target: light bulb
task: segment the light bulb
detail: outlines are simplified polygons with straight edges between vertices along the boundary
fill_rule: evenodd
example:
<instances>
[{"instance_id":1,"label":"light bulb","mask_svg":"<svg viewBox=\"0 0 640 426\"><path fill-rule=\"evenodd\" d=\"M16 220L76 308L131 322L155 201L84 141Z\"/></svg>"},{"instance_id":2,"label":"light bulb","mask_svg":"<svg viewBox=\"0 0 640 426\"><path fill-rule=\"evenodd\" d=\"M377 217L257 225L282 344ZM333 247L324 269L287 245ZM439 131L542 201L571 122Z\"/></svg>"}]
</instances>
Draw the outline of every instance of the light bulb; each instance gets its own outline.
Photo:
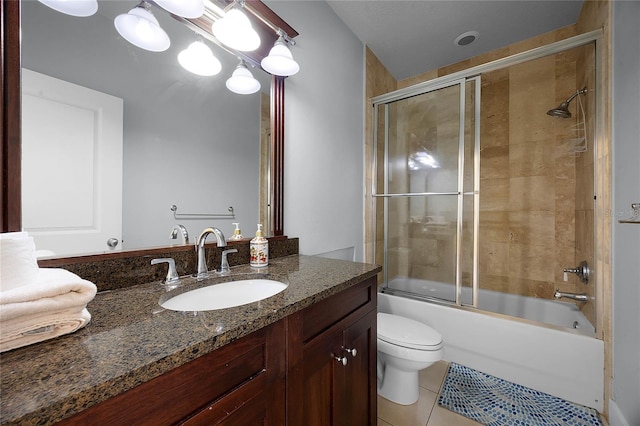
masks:
<instances>
[{"instance_id":1,"label":"light bulb","mask_svg":"<svg viewBox=\"0 0 640 426\"><path fill-rule=\"evenodd\" d=\"M232 74L232 76L226 81L226 85L229 90L235 93L242 94L251 94L260 90L261 86L259 81L255 79L243 61L241 61Z\"/></svg>"},{"instance_id":2,"label":"light bulb","mask_svg":"<svg viewBox=\"0 0 640 426\"><path fill-rule=\"evenodd\" d=\"M167 34L159 25L157 20L150 11L146 2L141 2L140 4L129 11L128 13L119 15L114 19L114 24L119 34L129 42L143 49L156 52L167 50L170 45L170 40Z\"/></svg>"},{"instance_id":3,"label":"light bulb","mask_svg":"<svg viewBox=\"0 0 640 426\"><path fill-rule=\"evenodd\" d=\"M290 76L296 74L300 68L297 62L293 58L289 49L286 45L282 37L280 37L275 43L273 48L270 51L268 56L261 61L261 65L265 71L278 76Z\"/></svg>"},{"instance_id":4,"label":"light bulb","mask_svg":"<svg viewBox=\"0 0 640 426\"><path fill-rule=\"evenodd\" d=\"M96 13L98 9L98 5L97 0L38 0L43 4L59 12L72 16L83 17L90 16Z\"/></svg>"},{"instance_id":5,"label":"light bulb","mask_svg":"<svg viewBox=\"0 0 640 426\"><path fill-rule=\"evenodd\" d=\"M204 14L204 4L203 0L155 0L155 3L170 13L187 18L198 18Z\"/></svg>"},{"instance_id":6,"label":"light bulb","mask_svg":"<svg viewBox=\"0 0 640 426\"><path fill-rule=\"evenodd\" d=\"M256 31L252 28L251 23L245 14L241 10L234 8L227 12L223 18L215 21L212 25L212 31L214 35L220 42L233 49L240 51L252 51L258 48L261 42L259 36Z\"/></svg>"},{"instance_id":7,"label":"light bulb","mask_svg":"<svg viewBox=\"0 0 640 426\"><path fill-rule=\"evenodd\" d=\"M201 41L195 41L189 45L189 47L179 53L178 58L179 63L187 70L195 74L203 76L212 76L218 74L221 70L222 67L220 62L213 54L209 47Z\"/></svg>"}]
</instances>

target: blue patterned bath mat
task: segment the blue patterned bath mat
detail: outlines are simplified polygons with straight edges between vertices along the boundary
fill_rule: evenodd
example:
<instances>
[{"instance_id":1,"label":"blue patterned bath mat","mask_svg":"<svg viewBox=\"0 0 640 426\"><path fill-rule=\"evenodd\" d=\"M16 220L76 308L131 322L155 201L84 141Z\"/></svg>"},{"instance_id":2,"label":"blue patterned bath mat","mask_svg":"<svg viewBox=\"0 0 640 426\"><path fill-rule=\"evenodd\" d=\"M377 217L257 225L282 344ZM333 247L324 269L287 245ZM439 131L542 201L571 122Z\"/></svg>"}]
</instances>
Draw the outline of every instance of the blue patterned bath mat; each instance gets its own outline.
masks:
<instances>
[{"instance_id":1,"label":"blue patterned bath mat","mask_svg":"<svg viewBox=\"0 0 640 426\"><path fill-rule=\"evenodd\" d=\"M439 405L452 411L488 426L540 426L545 425L568 426L603 426L596 410L573 403L472 369L455 363L451 363L438 400Z\"/></svg>"}]
</instances>

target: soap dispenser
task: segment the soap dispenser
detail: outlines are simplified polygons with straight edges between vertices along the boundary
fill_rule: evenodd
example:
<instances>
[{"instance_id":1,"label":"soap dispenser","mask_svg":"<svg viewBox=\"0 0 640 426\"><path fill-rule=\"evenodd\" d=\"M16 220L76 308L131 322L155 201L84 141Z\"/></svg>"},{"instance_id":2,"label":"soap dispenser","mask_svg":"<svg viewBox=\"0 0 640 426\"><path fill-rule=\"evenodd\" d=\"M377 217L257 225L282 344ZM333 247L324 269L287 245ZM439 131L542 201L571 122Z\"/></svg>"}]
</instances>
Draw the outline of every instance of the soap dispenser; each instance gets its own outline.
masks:
<instances>
[{"instance_id":1,"label":"soap dispenser","mask_svg":"<svg viewBox=\"0 0 640 426\"><path fill-rule=\"evenodd\" d=\"M232 236L228 239L231 241L236 241L241 240L244 238L239 227L239 223L231 223L236 226Z\"/></svg>"},{"instance_id":2,"label":"soap dispenser","mask_svg":"<svg viewBox=\"0 0 640 426\"><path fill-rule=\"evenodd\" d=\"M263 267L268 265L268 240L263 236L262 223L257 225L258 228L256 232L255 237L250 242L250 266L255 267Z\"/></svg>"}]
</instances>

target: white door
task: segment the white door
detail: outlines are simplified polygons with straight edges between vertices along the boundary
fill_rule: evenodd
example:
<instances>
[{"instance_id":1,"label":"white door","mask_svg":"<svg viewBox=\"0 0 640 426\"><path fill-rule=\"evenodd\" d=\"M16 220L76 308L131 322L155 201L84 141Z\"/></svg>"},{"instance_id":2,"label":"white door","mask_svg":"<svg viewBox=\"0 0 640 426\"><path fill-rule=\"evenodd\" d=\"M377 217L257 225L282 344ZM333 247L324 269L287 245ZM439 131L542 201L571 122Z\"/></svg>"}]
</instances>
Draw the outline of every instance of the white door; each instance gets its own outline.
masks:
<instances>
[{"instance_id":1,"label":"white door","mask_svg":"<svg viewBox=\"0 0 640 426\"><path fill-rule=\"evenodd\" d=\"M56 256L119 249L122 236L122 172L123 104L122 99L23 68L22 73L22 217L23 229L33 236L38 250L51 250ZM108 245L110 238L118 242L115 248Z\"/></svg>"}]
</instances>

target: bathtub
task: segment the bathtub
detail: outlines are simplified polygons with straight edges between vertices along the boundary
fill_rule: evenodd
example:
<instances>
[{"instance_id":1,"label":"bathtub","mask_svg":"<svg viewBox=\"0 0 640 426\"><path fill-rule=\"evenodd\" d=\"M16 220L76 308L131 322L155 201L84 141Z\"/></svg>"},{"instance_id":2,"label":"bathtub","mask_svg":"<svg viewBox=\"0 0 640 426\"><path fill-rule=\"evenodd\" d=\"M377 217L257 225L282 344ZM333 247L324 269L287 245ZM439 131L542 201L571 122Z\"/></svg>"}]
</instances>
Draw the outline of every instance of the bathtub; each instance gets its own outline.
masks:
<instances>
[{"instance_id":1,"label":"bathtub","mask_svg":"<svg viewBox=\"0 0 640 426\"><path fill-rule=\"evenodd\" d=\"M563 328L569 328L574 329L583 334L593 337L595 336L595 329L576 305L568 302L520 296L502 292L480 289L478 299L478 309L486 311L548 324ZM448 300L454 298L455 286L450 284L404 277L396 277L388 283L391 289L420 294L432 298ZM471 305L472 301L472 289L468 287L462 287L461 292L463 303Z\"/></svg>"},{"instance_id":2,"label":"bathtub","mask_svg":"<svg viewBox=\"0 0 640 426\"><path fill-rule=\"evenodd\" d=\"M527 387L559 397L572 402L594 408L601 412L603 408L604 364L604 345L602 341L573 329L564 329L554 326L546 326L528 319L515 318L502 314L489 313L475 309L433 303L381 292L378 296L378 311L404 316L427 324L442 334L445 346L444 357L446 361L455 362ZM516 305L523 306L531 300L518 300ZM528 316L534 309L524 308ZM488 299L486 294L479 296L479 300ZM532 299L524 296L518 299ZM429 285L435 291L436 287Z\"/></svg>"}]
</instances>

